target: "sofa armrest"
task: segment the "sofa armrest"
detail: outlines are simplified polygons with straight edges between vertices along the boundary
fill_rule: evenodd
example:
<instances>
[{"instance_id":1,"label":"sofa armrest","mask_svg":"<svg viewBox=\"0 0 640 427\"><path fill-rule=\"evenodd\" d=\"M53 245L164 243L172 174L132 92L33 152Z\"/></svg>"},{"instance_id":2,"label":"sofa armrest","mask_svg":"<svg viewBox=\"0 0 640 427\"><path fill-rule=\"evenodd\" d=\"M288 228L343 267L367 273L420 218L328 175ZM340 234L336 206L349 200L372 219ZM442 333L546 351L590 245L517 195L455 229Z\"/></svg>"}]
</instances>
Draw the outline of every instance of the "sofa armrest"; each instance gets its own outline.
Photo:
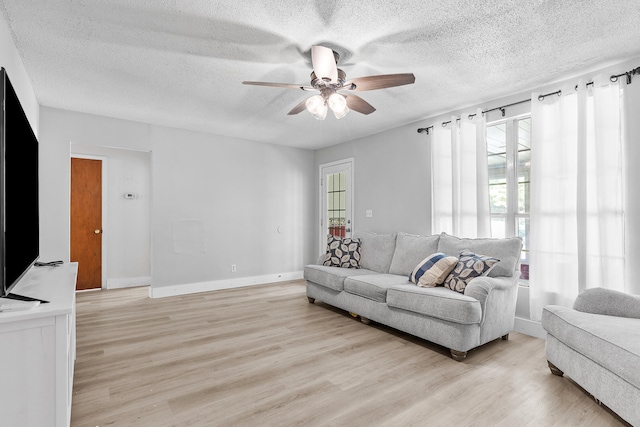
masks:
<instances>
[{"instance_id":1,"label":"sofa armrest","mask_svg":"<svg viewBox=\"0 0 640 427\"><path fill-rule=\"evenodd\" d=\"M588 313L630 318L640 318L640 297L613 290L602 288L592 288L584 291L578 295L573 305L573 309L579 311Z\"/></svg>"},{"instance_id":2,"label":"sofa armrest","mask_svg":"<svg viewBox=\"0 0 640 427\"><path fill-rule=\"evenodd\" d=\"M517 285L520 274L517 270L515 275L510 277L495 277L481 276L471 280L465 289L464 294L480 300L482 306L484 306L487 299L493 290L499 290L506 291Z\"/></svg>"},{"instance_id":3,"label":"sofa armrest","mask_svg":"<svg viewBox=\"0 0 640 427\"><path fill-rule=\"evenodd\" d=\"M480 345L494 339L508 335L513 329L515 318L515 313L520 271L516 270L514 275L510 277L493 277L483 276L472 279L466 287L464 294L480 301L482 311L482 315L480 335Z\"/></svg>"}]
</instances>

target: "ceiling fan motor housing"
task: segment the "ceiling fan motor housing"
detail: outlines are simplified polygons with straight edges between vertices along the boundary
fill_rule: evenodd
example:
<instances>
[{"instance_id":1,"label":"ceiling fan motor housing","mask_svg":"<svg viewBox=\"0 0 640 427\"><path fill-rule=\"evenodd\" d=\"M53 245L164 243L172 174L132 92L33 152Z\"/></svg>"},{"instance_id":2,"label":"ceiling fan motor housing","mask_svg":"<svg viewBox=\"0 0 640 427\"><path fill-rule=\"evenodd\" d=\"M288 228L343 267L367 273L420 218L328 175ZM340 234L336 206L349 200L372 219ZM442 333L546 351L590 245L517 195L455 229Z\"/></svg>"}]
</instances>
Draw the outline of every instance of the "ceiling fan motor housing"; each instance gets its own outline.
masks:
<instances>
[{"instance_id":1,"label":"ceiling fan motor housing","mask_svg":"<svg viewBox=\"0 0 640 427\"><path fill-rule=\"evenodd\" d=\"M346 80L346 74L343 70L338 68L337 70L338 74L338 79L337 83L331 84L329 78L318 78L313 70L310 75L311 81L311 86L319 90L323 87L332 86L336 89L341 88L344 84Z\"/></svg>"}]
</instances>

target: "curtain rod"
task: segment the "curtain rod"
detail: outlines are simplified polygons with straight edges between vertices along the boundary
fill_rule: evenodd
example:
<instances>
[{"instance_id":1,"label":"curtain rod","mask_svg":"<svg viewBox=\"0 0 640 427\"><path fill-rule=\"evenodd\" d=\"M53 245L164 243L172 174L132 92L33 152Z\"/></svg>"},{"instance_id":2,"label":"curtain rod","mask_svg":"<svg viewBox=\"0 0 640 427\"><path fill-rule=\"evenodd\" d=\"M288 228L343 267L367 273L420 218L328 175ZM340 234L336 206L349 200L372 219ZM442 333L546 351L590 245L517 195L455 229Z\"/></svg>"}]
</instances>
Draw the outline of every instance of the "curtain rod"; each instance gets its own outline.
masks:
<instances>
[{"instance_id":1,"label":"curtain rod","mask_svg":"<svg viewBox=\"0 0 640 427\"><path fill-rule=\"evenodd\" d=\"M632 84L632 75L640 75L640 67L631 70L617 75L610 75L610 82L615 82L620 78L618 77L626 76L626 80L627 84ZM480 113L484 114L493 111L500 110L502 113L503 118L506 113L506 108L532 101L530 98L525 100L519 101L513 103L483 111ZM537 100L542 101L547 97L553 95L561 96L562 92L563 91L559 90L554 92L539 95ZM435 127L432 125L427 127L417 129L417 133L425 133L429 136L429 130ZM442 122L442 127L446 127L452 120ZM469 114L468 118L471 119L478 114ZM586 87L594 84L594 81L586 83ZM578 85L576 85L574 90L578 90ZM456 121L461 120L458 117Z\"/></svg>"}]
</instances>

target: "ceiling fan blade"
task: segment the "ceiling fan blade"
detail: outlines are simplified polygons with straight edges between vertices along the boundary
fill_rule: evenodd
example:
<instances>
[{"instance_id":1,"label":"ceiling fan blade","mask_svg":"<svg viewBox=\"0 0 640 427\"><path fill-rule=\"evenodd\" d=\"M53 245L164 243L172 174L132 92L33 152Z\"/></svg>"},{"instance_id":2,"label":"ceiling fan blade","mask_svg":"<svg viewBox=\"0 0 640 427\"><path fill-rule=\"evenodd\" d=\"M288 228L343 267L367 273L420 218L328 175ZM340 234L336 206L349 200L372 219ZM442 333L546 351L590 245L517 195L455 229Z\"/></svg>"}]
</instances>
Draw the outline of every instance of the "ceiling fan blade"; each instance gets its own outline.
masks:
<instances>
[{"instance_id":1,"label":"ceiling fan blade","mask_svg":"<svg viewBox=\"0 0 640 427\"><path fill-rule=\"evenodd\" d=\"M298 89L308 91L315 91L315 89L309 86L298 85L294 84L276 83L268 82L244 81L243 80L242 84L249 85L263 86L283 88L294 89Z\"/></svg>"},{"instance_id":2,"label":"ceiling fan blade","mask_svg":"<svg viewBox=\"0 0 640 427\"><path fill-rule=\"evenodd\" d=\"M331 83L337 83L338 74L337 69L336 60L332 49L327 48L323 46L312 46L311 53L313 70L317 78L322 79L329 79Z\"/></svg>"},{"instance_id":3,"label":"ceiling fan blade","mask_svg":"<svg viewBox=\"0 0 640 427\"><path fill-rule=\"evenodd\" d=\"M291 110L288 114L289 115L294 115L299 113L305 110L306 109L306 105L307 99L306 99L302 101Z\"/></svg>"},{"instance_id":4,"label":"ceiling fan blade","mask_svg":"<svg viewBox=\"0 0 640 427\"><path fill-rule=\"evenodd\" d=\"M346 99L348 108L357 112L367 115L372 113L377 110L370 104L366 101L360 97L352 94L343 95Z\"/></svg>"},{"instance_id":5,"label":"ceiling fan blade","mask_svg":"<svg viewBox=\"0 0 640 427\"><path fill-rule=\"evenodd\" d=\"M415 82L415 76L411 73L405 73L401 74L397 74L379 75L355 78L345 83L342 88L357 91L363 91L374 90L398 86L412 84Z\"/></svg>"}]
</instances>

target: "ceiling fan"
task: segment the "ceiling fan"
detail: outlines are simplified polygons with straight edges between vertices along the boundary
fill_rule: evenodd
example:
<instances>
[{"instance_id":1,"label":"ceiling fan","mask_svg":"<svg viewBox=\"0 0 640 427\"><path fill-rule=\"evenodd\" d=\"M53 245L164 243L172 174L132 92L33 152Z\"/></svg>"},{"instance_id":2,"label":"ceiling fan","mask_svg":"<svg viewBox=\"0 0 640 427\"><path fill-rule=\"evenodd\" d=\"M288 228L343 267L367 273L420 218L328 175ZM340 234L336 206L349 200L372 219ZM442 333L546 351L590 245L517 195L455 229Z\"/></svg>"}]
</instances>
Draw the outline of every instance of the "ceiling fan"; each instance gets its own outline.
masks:
<instances>
[{"instance_id":1,"label":"ceiling fan","mask_svg":"<svg viewBox=\"0 0 640 427\"><path fill-rule=\"evenodd\" d=\"M311 55L313 70L311 74L311 81L309 86L292 84L248 81L243 81L242 84L295 89L318 93L301 102L290 111L287 115L295 115L306 109L318 120L324 120L328 109L331 109L337 119L343 118L351 110L367 115L375 111L374 107L362 98L349 92L375 90L415 83L415 76L411 73L379 75L355 78L347 81L345 72L336 66L339 59L339 54L329 48L322 46L312 46Z\"/></svg>"}]
</instances>

